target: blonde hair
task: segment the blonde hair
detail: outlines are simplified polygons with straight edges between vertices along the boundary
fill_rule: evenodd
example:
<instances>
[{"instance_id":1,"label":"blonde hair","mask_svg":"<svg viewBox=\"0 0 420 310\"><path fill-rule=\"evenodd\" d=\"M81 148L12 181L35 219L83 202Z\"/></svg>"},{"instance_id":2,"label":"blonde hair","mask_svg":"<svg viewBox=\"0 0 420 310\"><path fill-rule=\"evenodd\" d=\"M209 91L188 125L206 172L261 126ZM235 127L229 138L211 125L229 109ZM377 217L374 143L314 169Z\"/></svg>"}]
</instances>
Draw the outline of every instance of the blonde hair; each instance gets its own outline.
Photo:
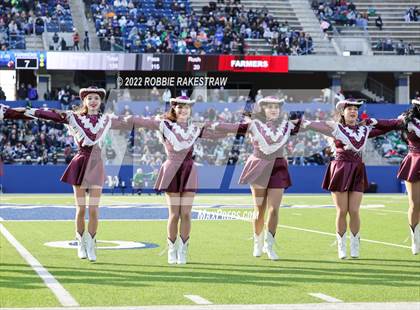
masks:
<instances>
[{"instance_id":1,"label":"blonde hair","mask_svg":"<svg viewBox=\"0 0 420 310\"><path fill-rule=\"evenodd\" d=\"M176 122L177 119L175 111L175 106L171 106L169 112L168 110L165 114L165 119L167 119L173 122Z\"/></svg>"},{"instance_id":2,"label":"blonde hair","mask_svg":"<svg viewBox=\"0 0 420 310\"><path fill-rule=\"evenodd\" d=\"M74 106L73 108L73 112L80 115L87 114L88 110L87 105L82 101L80 102L82 103L77 106Z\"/></svg>"}]
</instances>

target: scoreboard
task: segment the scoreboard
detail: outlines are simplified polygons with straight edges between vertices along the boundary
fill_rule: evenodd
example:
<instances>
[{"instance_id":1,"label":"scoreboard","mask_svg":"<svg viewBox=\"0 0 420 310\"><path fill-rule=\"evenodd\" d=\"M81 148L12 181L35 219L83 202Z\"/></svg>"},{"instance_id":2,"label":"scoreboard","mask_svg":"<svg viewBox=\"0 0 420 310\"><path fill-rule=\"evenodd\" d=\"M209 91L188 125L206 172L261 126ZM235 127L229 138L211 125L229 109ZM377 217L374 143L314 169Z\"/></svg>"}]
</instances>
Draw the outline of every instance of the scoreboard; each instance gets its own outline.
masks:
<instances>
[{"instance_id":1,"label":"scoreboard","mask_svg":"<svg viewBox=\"0 0 420 310\"><path fill-rule=\"evenodd\" d=\"M188 72L194 71L215 72L221 71L242 72L288 72L288 56L244 56L222 55L192 55L140 54L137 57L137 62L136 71L165 71Z\"/></svg>"},{"instance_id":2,"label":"scoreboard","mask_svg":"<svg viewBox=\"0 0 420 310\"><path fill-rule=\"evenodd\" d=\"M34 52L26 51L18 51L20 52L12 51L0 51L0 69L8 69L31 70L44 69L46 66L46 58L47 52L41 51Z\"/></svg>"},{"instance_id":3,"label":"scoreboard","mask_svg":"<svg viewBox=\"0 0 420 310\"><path fill-rule=\"evenodd\" d=\"M47 55L48 60L47 65L47 70L104 70L127 71L138 71L191 72L195 71L208 72L228 71L233 72L270 72L277 73L288 72L288 56L250 56L228 55L186 55L164 54L153 54L149 53L141 54L117 53L72 53L48 52Z\"/></svg>"},{"instance_id":4,"label":"scoreboard","mask_svg":"<svg viewBox=\"0 0 420 310\"><path fill-rule=\"evenodd\" d=\"M34 70L38 69L57 70L91 70L114 71L148 71L179 72L218 72L222 71L237 72L264 72L281 73L288 72L289 62L288 56L275 56L211 55L187 55L165 54L154 54L150 53L140 54L125 53L91 52L20 52L6 51L0 53L0 69L30 69Z\"/></svg>"}]
</instances>

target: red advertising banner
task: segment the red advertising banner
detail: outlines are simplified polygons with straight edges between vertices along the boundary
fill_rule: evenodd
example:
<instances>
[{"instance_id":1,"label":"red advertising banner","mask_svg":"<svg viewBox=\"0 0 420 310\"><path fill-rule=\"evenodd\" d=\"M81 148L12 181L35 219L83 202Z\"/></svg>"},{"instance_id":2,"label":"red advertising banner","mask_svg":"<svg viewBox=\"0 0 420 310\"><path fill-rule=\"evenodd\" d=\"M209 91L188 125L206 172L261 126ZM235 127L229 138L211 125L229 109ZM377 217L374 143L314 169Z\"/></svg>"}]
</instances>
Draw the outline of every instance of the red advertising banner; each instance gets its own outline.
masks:
<instances>
[{"instance_id":1,"label":"red advertising banner","mask_svg":"<svg viewBox=\"0 0 420 310\"><path fill-rule=\"evenodd\" d=\"M241 56L223 55L219 55L219 65L218 70L221 71L244 72L278 72L276 73L288 72L288 56Z\"/></svg>"}]
</instances>

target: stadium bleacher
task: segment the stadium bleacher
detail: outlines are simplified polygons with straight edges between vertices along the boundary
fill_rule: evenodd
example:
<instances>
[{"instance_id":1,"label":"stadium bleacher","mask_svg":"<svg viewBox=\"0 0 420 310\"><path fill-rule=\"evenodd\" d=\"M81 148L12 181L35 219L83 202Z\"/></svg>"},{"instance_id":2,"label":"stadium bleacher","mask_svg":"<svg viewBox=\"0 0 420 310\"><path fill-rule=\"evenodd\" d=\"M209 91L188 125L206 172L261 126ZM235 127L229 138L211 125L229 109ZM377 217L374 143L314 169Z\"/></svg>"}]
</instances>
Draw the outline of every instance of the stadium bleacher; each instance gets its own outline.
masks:
<instances>
[{"instance_id":1,"label":"stadium bleacher","mask_svg":"<svg viewBox=\"0 0 420 310\"><path fill-rule=\"evenodd\" d=\"M36 2L34 1L23 1L18 0L14 1L1 1L0 6L0 46L2 50L11 49L26 49L26 36L35 34L40 36L44 31L51 32L72 32L74 27L69 2L68 0L44 0Z\"/></svg>"},{"instance_id":2,"label":"stadium bleacher","mask_svg":"<svg viewBox=\"0 0 420 310\"><path fill-rule=\"evenodd\" d=\"M404 1L400 0L370 1L359 0L355 1L322 1L314 0L311 4L312 8L317 15L322 26L329 30L329 34L334 37L359 37L366 38L369 42L374 54L381 55L412 55L417 53L420 49L420 22L414 15L418 16L419 12L417 7L420 3L415 0ZM380 15L382 22L382 27L377 26L376 19ZM412 13L412 18L406 17Z\"/></svg>"}]
</instances>

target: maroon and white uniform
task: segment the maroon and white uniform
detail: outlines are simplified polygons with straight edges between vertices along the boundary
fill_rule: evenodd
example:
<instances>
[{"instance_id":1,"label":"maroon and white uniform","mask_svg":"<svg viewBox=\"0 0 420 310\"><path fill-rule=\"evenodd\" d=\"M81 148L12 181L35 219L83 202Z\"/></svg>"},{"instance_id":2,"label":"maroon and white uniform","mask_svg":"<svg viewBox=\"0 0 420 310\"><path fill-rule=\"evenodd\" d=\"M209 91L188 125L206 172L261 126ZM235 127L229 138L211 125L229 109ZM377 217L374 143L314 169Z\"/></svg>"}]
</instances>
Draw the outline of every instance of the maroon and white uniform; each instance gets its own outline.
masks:
<instances>
[{"instance_id":1,"label":"maroon and white uniform","mask_svg":"<svg viewBox=\"0 0 420 310\"><path fill-rule=\"evenodd\" d=\"M149 129L157 130L164 146L167 158L160 168L154 188L159 191L174 192L196 192L198 187L198 182L197 169L193 160L193 155L194 145L199 138L210 139L216 139L226 136L226 134L218 133L216 128L218 123L213 124L207 123L204 127L200 127L192 123L181 123L173 122L167 119L163 120L150 119L137 116L132 118L133 127L141 127Z\"/></svg>"},{"instance_id":2,"label":"maroon and white uniform","mask_svg":"<svg viewBox=\"0 0 420 310\"><path fill-rule=\"evenodd\" d=\"M401 164L397 175L399 179L405 180L412 183L420 181L420 121L418 118L414 118L413 121L408 124L407 129L408 131L407 136L409 151L407 155L403 160Z\"/></svg>"},{"instance_id":3,"label":"maroon and white uniform","mask_svg":"<svg viewBox=\"0 0 420 310\"><path fill-rule=\"evenodd\" d=\"M362 152L365 147L368 138L372 138L386 133L392 130L398 129L401 125L400 120L376 120L372 119L368 121L368 125L361 125L351 126L338 123L334 123L333 127L329 126L326 122L313 122L305 121L303 127L315 130L328 136L334 138L333 145L335 148L335 159L329 163L322 185L323 189L334 192L344 192L349 191L364 192L368 187L368 183L366 171L362 158Z\"/></svg>"},{"instance_id":4,"label":"maroon and white uniform","mask_svg":"<svg viewBox=\"0 0 420 310\"><path fill-rule=\"evenodd\" d=\"M92 186L103 186L105 179L104 165L101 154L101 149L103 141L110 129L131 129L130 124L121 117L118 117L112 114L100 114L96 115L82 114L78 114L71 111L60 113L51 110L39 109L31 109L26 112L27 115L38 118L52 121L58 123L65 124L69 130L69 134L73 136L79 148L77 153L69 164L61 178L63 182L85 188Z\"/></svg>"},{"instance_id":5,"label":"maroon and white uniform","mask_svg":"<svg viewBox=\"0 0 420 310\"><path fill-rule=\"evenodd\" d=\"M285 146L291 135L298 134L299 126L288 120L277 120L264 122L256 119L247 124L234 125L236 124L226 125L228 124L218 126L217 130L232 133L238 132L245 133L247 130L253 145L253 154L247 160L239 180L239 184L250 184L257 185L264 188L287 188L291 186L291 179L288 170L288 166L287 159L284 158Z\"/></svg>"}]
</instances>

